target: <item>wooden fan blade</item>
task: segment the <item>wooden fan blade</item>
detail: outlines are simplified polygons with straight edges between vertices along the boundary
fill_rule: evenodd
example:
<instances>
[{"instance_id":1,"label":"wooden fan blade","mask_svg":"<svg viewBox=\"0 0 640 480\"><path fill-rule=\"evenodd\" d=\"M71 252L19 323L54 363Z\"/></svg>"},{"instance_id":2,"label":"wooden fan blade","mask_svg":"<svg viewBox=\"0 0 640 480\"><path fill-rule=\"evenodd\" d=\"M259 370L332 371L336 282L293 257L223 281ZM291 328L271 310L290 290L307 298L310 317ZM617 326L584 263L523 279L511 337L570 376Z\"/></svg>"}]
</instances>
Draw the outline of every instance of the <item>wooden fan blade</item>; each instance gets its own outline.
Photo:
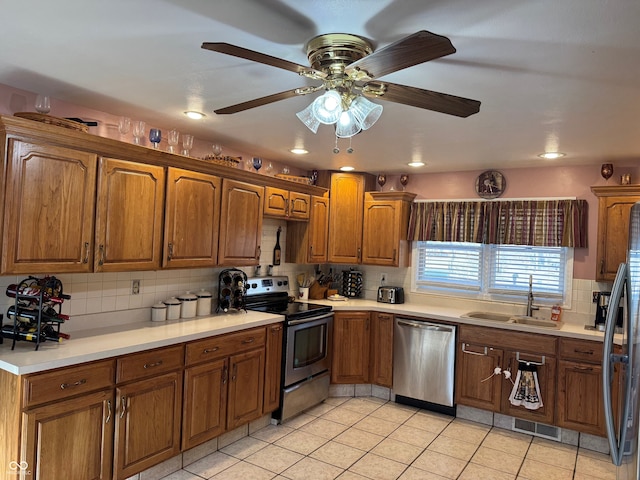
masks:
<instances>
[{"instance_id":1,"label":"wooden fan blade","mask_svg":"<svg viewBox=\"0 0 640 480\"><path fill-rule=\"evenodd\" d=\"M382 95L378 96L369 94L363 90L364 95L373 99L379 99L439 112L460 117L467 117L479 112L481 102L479 101L451 95L428 90L391 83L383 82L375 82L377 89L381 83L386 89Z\"/></svg>"},{"instance_id":2,"label":"wooden fan blade","mask_svg":"<svg viewBox=\"0 0 640 480\"><path fill-rule=\"evenodd\" d=\"M220 109L213 111L217 114L231 114L236 113L257 107L294 97L301 94L297 93L298 89L293 89L252 100Z\"/></svg>"},{"instance_id":3,"label":"wooden fan blade","mask_svg":"<svg viewBox=\"0 0 640 480\"><path fill-rule=\"evenodd\" d=\"M450 40L446 37L423 30L408 36L385 47L349 65L346 69L347 74L358 69L368 72L370 78L378 78L385 75L411 66L448 55L457 52Z\"/></svg>"},{"instance_id":4,"label":"wooden fan blade","mask_svg":"<svg viewBox=\"0 0 640 480\"><path fill-rule=\"evenodd\" d=\"M201 48L237 57L291 71L303 75L313 78L325 78L326 74L317 70L315 70L308 66L304 66L279 58L226 43L218 43L206 42L202 44Z\"/></svg>"}]
</instances>

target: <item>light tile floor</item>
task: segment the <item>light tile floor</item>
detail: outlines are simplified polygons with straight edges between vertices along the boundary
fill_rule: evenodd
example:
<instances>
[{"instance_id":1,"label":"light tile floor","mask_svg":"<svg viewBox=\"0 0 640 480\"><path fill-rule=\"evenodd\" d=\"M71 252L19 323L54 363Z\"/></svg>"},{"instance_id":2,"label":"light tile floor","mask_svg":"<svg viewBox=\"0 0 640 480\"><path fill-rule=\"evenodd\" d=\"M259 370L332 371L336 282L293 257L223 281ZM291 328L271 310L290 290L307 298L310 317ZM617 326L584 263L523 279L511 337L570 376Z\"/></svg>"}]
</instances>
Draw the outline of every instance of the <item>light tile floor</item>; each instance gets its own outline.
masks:
<instances>
[{"instance_id":1,"label":"light tile floor","mask_svg":"<svg viewBox=\"0 0 640 480\"><path fill-rule=\"evenodd\" d=\"M472 480L615 480L615 471L608 456L584 449L426 411L370 397L345 398L334 397L281 425L270 425L168 476L163 480L243 480L248 479L339 480L440 480L449 479Z\"/></svg>"}]
</instances>

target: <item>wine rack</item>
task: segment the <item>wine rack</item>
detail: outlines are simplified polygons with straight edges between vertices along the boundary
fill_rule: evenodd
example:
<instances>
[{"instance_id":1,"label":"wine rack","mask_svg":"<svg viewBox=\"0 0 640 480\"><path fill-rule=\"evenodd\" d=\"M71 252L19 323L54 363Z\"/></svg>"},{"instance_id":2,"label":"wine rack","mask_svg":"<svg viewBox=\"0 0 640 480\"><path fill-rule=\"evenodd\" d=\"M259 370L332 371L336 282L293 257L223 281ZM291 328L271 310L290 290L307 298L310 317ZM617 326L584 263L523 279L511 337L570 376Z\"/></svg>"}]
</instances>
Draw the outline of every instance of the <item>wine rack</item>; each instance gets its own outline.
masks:
<instances>
[{"instance_id":1,"label":"wine rack","mask_svg":"<svg viewBox=\"0 0 640 480\"><path fill-rule=\"evenodd\" d=\"M359 297L361 294L363 286L363 276L362 272L351 269L349 270L342 270L342 295L346 297L353 297L351 298Z\"/></svg>"},{"instance_id":2,"label":"wine rack","mask_svg":"<svg viewBox=\"0 0 640 480\"><path fill-rule=\"evenodd\" d=\"M233 268L224 270L219 274L218 293L218 304L216 310L216 314L221 311L226 312L230 310L244 310L246 313L246 301L247 275L241 270Z\"/></svg>"},{"instance_id":3,"label":"wine rack","mask_svg":"<svg viewBox=\"0 0 640 480\"><path fill-rule=\"evenodd\" d=\"M70 336L60 331L61 324L68 320L68 316L61 313L62 304L65 299L70 299L70 295L64 294L62 282L54 276L48 276L40 278L30 276L17 284L9 285L6 291L7 296L15 298L14 304L7 309L7 319L13 322L2 326L0 341L4 338L12 339L12 351L18 340L34 342L36 351L41 343L45 341L53 341L58 342Z\"/></svg>"}]
</instances>

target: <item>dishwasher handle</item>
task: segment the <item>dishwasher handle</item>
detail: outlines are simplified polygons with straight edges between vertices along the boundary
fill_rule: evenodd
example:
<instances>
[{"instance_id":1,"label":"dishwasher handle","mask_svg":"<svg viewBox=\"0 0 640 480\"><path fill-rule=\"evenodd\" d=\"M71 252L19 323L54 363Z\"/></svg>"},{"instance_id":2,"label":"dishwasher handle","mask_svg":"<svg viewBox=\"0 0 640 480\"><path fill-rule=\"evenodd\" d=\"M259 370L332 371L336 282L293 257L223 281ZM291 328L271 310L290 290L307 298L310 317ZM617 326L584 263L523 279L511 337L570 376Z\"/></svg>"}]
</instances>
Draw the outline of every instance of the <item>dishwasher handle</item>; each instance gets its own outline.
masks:
<instances>
[{"instance_id":1,"label":"dishwasher handle","mask_svg":"<svg viewBox=\"0 0 640 480\"><path fill-rule=\"evenodd\" d=\"M424 330L428 330L451 333L455 332L455 327L451 326L451 327L439 324L421 321L413 321L413 320L397 318L397 324L401 326L423 329Z\"/></svg>"}]
</instances>

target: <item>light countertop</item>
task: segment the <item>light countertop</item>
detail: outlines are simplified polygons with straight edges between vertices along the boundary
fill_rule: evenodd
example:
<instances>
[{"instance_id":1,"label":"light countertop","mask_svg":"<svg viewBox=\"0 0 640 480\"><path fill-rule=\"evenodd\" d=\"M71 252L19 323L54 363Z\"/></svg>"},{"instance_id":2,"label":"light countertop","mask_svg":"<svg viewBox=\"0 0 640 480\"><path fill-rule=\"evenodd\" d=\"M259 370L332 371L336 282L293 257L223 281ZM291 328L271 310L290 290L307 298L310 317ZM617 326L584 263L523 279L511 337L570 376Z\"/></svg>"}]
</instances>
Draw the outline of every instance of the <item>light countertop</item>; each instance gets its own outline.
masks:
<instances>
[{"instance_id":1,"label":"light countertop","mask_svg":"<svg viewBox=\"0 0 640 480\"><path fill-rule=\"evenodd\" d=\"M22 341L17 342L15 350L11 350L11 340L4 338L4 344L0 346L0 369L19 375L31 373L143 351L278 322L283 320L283 316L251 311L215 315L184 320L161 322L146 321L73 333L71 339L58 344L47 342L42 343L37 352L33 343ZM332 306L335 311L372 311L428 318L432 320L474 325L509 330L597 341L603 341L603 332L585 330L583 324L564 322L559 330L461 317L470 310L453 307L443 307L419 304L388 304L362 299L350 299L345 301L313 300L308 302ZM622 342L622 335L615 335L616 344Z\"/></svg>"},{"instance_id":2,"label":"light countertop","mask_svg":"<svg viewBox=\"0 0 640 480\"><path fill-rule=\"evenodd\" d=\"M0 348L0 368L14 374L26 374L108 358L166 346L279 322L285 318L279 315L248 311L214 315L207 317L196 317L192 319L158 322L147 321L81 332L74 332L71 339L60 343L42 342L36 352L34 343L23 341L16 342L15 350L11 350L12 340L6 338Z\"/></svg>"}]
</instances>

